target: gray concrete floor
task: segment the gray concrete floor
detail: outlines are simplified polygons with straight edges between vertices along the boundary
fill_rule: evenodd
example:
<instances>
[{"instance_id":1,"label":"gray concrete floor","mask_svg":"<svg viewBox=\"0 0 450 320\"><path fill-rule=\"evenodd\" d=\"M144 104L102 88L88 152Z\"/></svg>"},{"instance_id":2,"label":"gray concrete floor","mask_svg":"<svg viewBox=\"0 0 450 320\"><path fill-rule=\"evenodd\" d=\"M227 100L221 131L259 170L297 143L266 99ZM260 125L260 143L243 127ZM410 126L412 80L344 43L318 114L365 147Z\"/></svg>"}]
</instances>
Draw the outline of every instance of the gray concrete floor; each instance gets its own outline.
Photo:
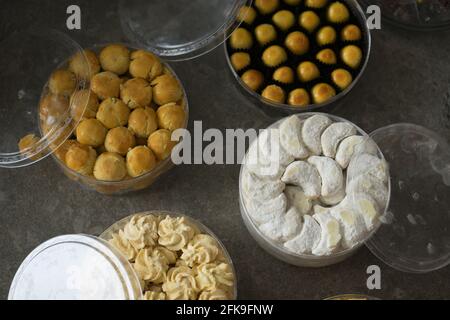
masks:
<instances>
[{"instance_id":1,"label":"gray concrete floor","mask_svg":"<svg viewBox=\"0 0 450 320\"><path fill-rule=\"evenodd\" d=\"M53 236L75 233L99 234L116 220L132 213L154 209L161 209L185 213L204 222L223 240L235 263L238 275L239 299L321 299L338 294L351 293L366 293L385 299L409 298L416 299L450 299L450 267L424 275L414 275L399 272L382 263L364 247L355 256L338 265L315 270L290 266L275 259L260 248L248 233L241 220L238 203L238 182L239 166L180 166L173 169L147 190L120 197L107 197L84 189L66 178L52 159L48 158L40 163L24 169L0 169L0 278L0 298L6 298L11 281L21 262L34 247ZM379 127L398 122L412 122L435 130L449 140L450 134L450 32L419 33L404 31L383 24L383 30L373 32L374 42L372 58L364 77L346 100L334 113L352 121L369 132ZM227 67L222 47L194 61L172 64L186 87L191 105L190 128L193 120L203 120L203 128L263 128L276 120L261 113L246 96L236 88ZM65 30L65 11L69 1L11 1L3 4L0 13L0 36L32 21L41 25ZM68 33L83 46L118 41L127 41L121 30L116 13L116 6L110 1L79 1L83 14L83 31ZM366 268L374 263L382 268L382 290L369 292L366 286Z\"/></svg>"}]
</instances>

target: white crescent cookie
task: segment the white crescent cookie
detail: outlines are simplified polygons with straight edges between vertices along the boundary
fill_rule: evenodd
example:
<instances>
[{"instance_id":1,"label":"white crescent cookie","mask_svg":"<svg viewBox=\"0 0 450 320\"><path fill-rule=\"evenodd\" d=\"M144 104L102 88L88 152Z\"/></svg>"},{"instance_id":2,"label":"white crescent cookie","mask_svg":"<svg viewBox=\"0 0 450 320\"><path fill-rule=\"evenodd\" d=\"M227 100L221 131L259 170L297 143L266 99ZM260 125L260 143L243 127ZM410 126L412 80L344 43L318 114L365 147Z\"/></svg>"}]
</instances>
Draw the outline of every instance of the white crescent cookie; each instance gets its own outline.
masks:
<instances>
[{"instance_id":1,"label":"white crescent cookie","mask_svg":"<svg viewBox=\"0 0 450 320\"><path fill-rule=\"evenodd\" d=\"M322 186L321 195L324 197L330 197L335 196L342 192L342 189L344 189L344 178L342 170L340 166L333 159L326 157L313 156L308 159L308 163L316 167L317 171L318 171L322 181Z\"/></svg>"},{"instance_id":2,"label":"white crescent cookie","mask_svg":"<svg viewBox=\"0 0 450 320\"><path fill-rule=\"evenodd\" d=\"M336 205L340 203L345 197L346 196L345 187L343 186L335 195L327 196L321 196L320 199L323 204L330 206Z\"/></svg>"},{"instance_id":3,"label":"white crescent cookie","mask_svg":"<svg viewBox=\"0 0 450 320\"><path fill-rule=\"evenodd\" d=\"M363 193L355 193L347 197L342 203L341 207L349 208L359 214L364 219L365 225L367 230L370 231L377 227L380 222L379 218L381 213L379 206L376 202L370 195Z\"/></svg>"},{"instance_id":4,"label":"white crescent cookie","mask_svg":"<svg viewBox=\"0 0 450 320\"><path fill-rule=\"evenodd\" d=\"M279 180L270 180L261 178L253 174L246 169L244 169L242 179L242 190L245 196L252 198L256 200L261 201L272 199L278 196L283 192L285 188L285 184Z\"/></svg>"},{"instance_id":5,"label":"white crescent cookie","mask_svg":"<svg viewBox=\"0 0 450 320\"><path fill-rule=\"evenodd\" d=\"M292 156L297 159L304 159L309 156L309 152L306 146L303 141L302 137L302 133L303 123L296 115L290 117L286 120L281 123L280 128L280 139L282 147Z\"/></svg>"},{"instance_id":6,"label":"white crescent cookie","mask_svg":"<svg viewBox=\"0 0 450 320\"><path fill-rule=\"evenodd\" d=\"M322 154L322 150L321 137L326 128L332 124L332 121L328 117L321 115L315 115L305 120L302 130L302 137L305 144L312 154L317 156Z\"/></svg>"},{"instance_id":7,"label":"white crescent cookie","mask_svg":"<svg viewBox=\"0 0 450 320\"><path fill-rule=\"evenodd\" d=\"M317 199L321 195L321 191L322 185L321 178L318 170L312 165L306 162L302 161L297 161L290 164L287 168L284 174L281 179L284 183L297 186L302 188L306 196L310 199Z\"/></svg>"},{"instance_id":8,"label":"white crescent cookie","mask_svg":"<svg viewBox=\"0 0 450 320\"><path fill-rule=\"evenodd\" d=\"M342 141L338 147L335 159L342 168L345 169L347 168L352 158L353 157L359 154L365 153L373 155L377 155L378 149L375 143L371 139L367 137L354 135L346 138Z\"/></svg>"},{"instance_id":9,"label":"white crescent cookie","mask_svg":"<svg viewBox=\"0 0 450 320\"><path fill-rule=\"evenodd\" d=\"M323 153L326 157L335 158L337 149L340 142L344 139L357 133L355 126L349 123L345 122L337 122L339 123L334 123L329 126L323 133L321 137L321 141Z\"/></svg>"},{"instance_id":10,"label":"white crescent cookie","mask_svg":"<svg viewBox=\"0 0 450 320\"><path fill-rule=\"evenodd\" d=\"M261 225L275 220L277 216L284 215L287 209L287 199L283 192L276 198L261 202L256 200L251 199L247 199L246 203L248 210L249 214L254 222L258 225Z\"/></svg>"},{"instance_id":11,"label":"white crescent cookie","mask_svg":"<svg viewBox=\"0 0 450 320\"><path fill-rule=\"evenodd\" d=\"M313 248L312 253L318 256L326 256L330 255L336 251L339 247L341 240L340 227L339 222L335 219L328 213L317 213L313 217L319 224L321 228L321 235L319 243Z\"/></svg>"},{"instance_id":12,"label":"white crescent cookie","mask_svg":"<svg viewBox=\"0 0 450 320\"><path fill-rule=\"evenodd\" d=\"M302 228L302 219L300 214L295 208L291 208L288 212L281 215L277 215L273 220L267 223L260 226L260 230L265 236L274 241L280 243L285 242L290 240L301 232Z\"/></svg>"},{"instance_id":13,"label":"white crescent cookie","mask_svg":"<svg viewBox=\"0 0 450 320\"><path fill-rule=\"evenodd\" d=\"M312 201L306 196L304 192L300 187L292 186L287 186L284 191L288 201L288 207L290 207L294 208L298 211L300 215L304 215L309 214L312 208Z\"/></svg>"},{"instance_id":14,"label":"white crescent cookie","mask_svg":"<svg viewBox=\"0 0 450 320\"><path fill-rule=\"evenodd\" d=\"M354 156L348 167L347 172L347 183L349 183L354 179L362 175L371 175L375 177L384 183L386 183L388 179L388 169L386 161L381 159L376 156L368 154L362 154Z\"/></svg>"},{"instance_id":15,"label":"white crescent cookie","mask_svg":"<svg viewBox=\"0 0 450 320\"><path fill-rule=\"evenodd\" d=\"M285 168L278 163L273 163L268 159L263 154L259 145L258 140L257 140L252 143L249 149L245 160L245 164L247 169L254 174L262 178L267 179L280 179L283 174Z\"/></svg>"},{"instance_id":16,"label":"white crescent cookie","mask_svg":"<svg viewBox=\"0 0 450 320\"><path fill-rule=\"evenodd\" d=\"M365 222L362 216L358 213L353 210L338 206L330 209L331 216L335 218L339 223L342 237L341 244L344 249L352 248L364 239L367 230Z\"/></svg>"},{"instance_id":17,"label":"white crescent cookie","mask_svg":"<svg viewBox=\"0 0 450 320\"><path fill-rule=\"evenodd\" d=\"M380 180L374 176L369 174L363 174L356 178L351 181L347 186L347 197L349 200L355 197L356 194L366 194L374 200L377 205L379 210L378 212L382 212L386 208L388 201L388 189L386 185Z\"/></svg>"},{"instance_id":18,"label":"white crescent cookie","mask_svg":"<svg viewBox=\"0 0 450 320\"><path fill-rule=\"evenodd\" d=\"M318 245L321 238L321 228L314 218L308 215L303 217L304 220L303 225L301 232L298 236L287 242L283 245L289 250L298 254L310 254L314 248Z\"/></svg>"},{"instance_id":19,"label":"white crescent cookie","mask_svg":"<svg viewBox=\"0 0 450 320\"><path fill-rule=\"evenodd\" d=\"M273 163L278 161L281 166L286 166L295 160L293 156L291 155L285 150L280 142L280 129L271 128L273 129L264 130L261 132L258 139L262 154Z\"/></svg>"}]
</instances>

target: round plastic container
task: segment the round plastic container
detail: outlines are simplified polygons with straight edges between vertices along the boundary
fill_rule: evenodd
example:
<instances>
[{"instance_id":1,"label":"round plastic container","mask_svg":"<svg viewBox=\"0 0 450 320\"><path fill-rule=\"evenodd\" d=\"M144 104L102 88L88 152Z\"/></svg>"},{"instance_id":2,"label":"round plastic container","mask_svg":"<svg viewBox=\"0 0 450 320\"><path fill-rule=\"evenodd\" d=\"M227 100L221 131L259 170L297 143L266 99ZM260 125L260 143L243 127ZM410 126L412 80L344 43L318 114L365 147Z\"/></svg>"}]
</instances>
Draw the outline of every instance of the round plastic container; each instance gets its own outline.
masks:
<instances>
[{"instance_id":1,"label":"round plastic container","mask_svg":"<svg viewBox=\"0 0 450 320\"><path fill-rule=\"evenodd\" d=\"M329 256L317 256L310 254L297 254L290 251L281 245L274 242L263 235L249 214L245 204L244 197L242 190L242 178L245 165L243 164L241 167L239 183L239 199L242 218L246 226L250 233L260 246L272 255L279 259L292 265L317 268L336 264L345 260L351 256L371 238L377 231L380 225L367 235L365 239L351 248L343 250ZM327 114L326 116L335 122L347 122L352 124L357 130L360 135L369 138L368 134L354 124L342 118ZM304 113L296 115L302 120L305 120L314 115L321 114L319 113ZM284 119L281 119L267 128L269 129L278 128ZM390 180L388 183L388 194L390 197L391 191ZM378 155L380 159L385 159L381 151L380 150ZM386 208L387 208L390 200L388 196Z\"/></svg>"},{"instance_id":2,"label":"round plastic container","mask_svg":"<svg viewBox=\"0 0 450 320\"><path fill-rule=\"evenodd\" d=\"M357 294L347 294L343 295L340 295L332 297L325 299L326 300L340 300L345 301L358 300L365 301L376 300L380 300L380 299L365 295Z\"/></svg>"},{"instance_id":3,"label":"round plastic container","mask_svg":"<svg viewBox=\"0 0 450 320\"><path fill-rule=\"evenodd\" d=\"M225 54L229 68L239 87L244 93L249 94L258 107L261 107L264 112L271 116L276 116L282 114L291 114L303 112L321 111L326 112L330 111L335 107L339 106L343 102L343 98L347 96L357 84L363 75L369 61L371 52L372 45L371 34L366 22L366 17L364 12L356 0L342 0L357 18L362 29L363 37L363 45L364 59L358 74L350 85L344 90L340 92L334 97L324 103L318 104L312 104L302 107L294 107L287 104L282 104L273 102L263 97L258 93L250 89L242 80L239 75L234 69L231 63L229 47L226 42L224 45Z\"/></svg>"},{"instance_id":4,"label":"round plastic container","mask_svg":"<svg viewBox=\"0 0 450 320\"><path fill-rule=\"evenodd\" d=\"M152 184L163 174L173 167L173 163L170 157L158 163L156 167L151 171L141 176L133 178L128 177L124 180L115 182L107 182L98 180L93 177L80 174L68 167L53 153L52 155L67 177L78 182L82 185L87 187L100 193L109 195L116 194L121 194L133 191L137 191L148 187ZM182 128L187 129L189 118L189 107L186 93L181 81L171 67L167 64L163 62L164 70L176 78L181 85L183 93L182 104L186 117ZM105 45L96 45L92 50L98 54ZM132 47L128 45L124 44L125 45L132 50L139 50L139 48Z\"/></svg>"},{"instance_id":5,"label":"round plastic container","mask_svg":"<svg viewBox=\"0 0 450 320\"><path fill-rule=\"evenodd\" d=\"M183 217L198 228L201 232L212 236L217 242L227 262L231 266L235 281L233 293L233 300L237 300L237 283L236 272L231 258L220 239L209 229L197 220L181 214L163 211L151 211L131 215L113 224L98 237L87 235L74 235L60 236L47 241L32 251L20 266L11 285L8 300L142 300L143 292L139 278L130 262L116 249L108 241L112 238L112 234L120 230L136 215L149 215L177 217Z\"/></svg>"}]
</instances>

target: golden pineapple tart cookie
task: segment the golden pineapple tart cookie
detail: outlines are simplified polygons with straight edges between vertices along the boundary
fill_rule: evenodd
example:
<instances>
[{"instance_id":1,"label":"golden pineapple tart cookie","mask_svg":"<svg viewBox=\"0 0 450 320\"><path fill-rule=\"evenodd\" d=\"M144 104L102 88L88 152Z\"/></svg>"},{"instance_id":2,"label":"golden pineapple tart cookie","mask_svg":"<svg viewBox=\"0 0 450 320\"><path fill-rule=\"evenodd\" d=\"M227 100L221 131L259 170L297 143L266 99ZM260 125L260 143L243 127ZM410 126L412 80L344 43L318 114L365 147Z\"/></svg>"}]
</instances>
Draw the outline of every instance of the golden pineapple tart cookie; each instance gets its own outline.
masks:
<instances>
[{"instance_id":1,"label":"golden pineapple tart cookie","mask_svg":"<svg viewBox=\"0 0 450 320\"><path fill-rule=\"evenodd\" d=\"M288 104L292 106L304 107L310 104L310 98L309 94L305 89L301 88L293 90L289 93L288 100Z\"/></svg>"},{"instance_id":2,"label":"golden pineapple tart cookie","mask_svg":"<svg viewBox=\"0 0 450 320\"><path fill-rule=\"evenodd\" d=\"M333 3L328 7L327 13L327 17L330 22L335 23L342 23L348 20L350 16L349 10L348 9L344 3L338 1Z\"/></svg>"},{"instance_id":3,"label":"golden pineapple tart cookie","mask_svg":"<svg viewBox=\"0 0 450 320\"><path fill-rule=\"evenodd\" d=\"M108 46L101 50L99 57L102 69L106 71L109 71L119 75L125 74L129 70L130 60L130 52L128 48L122 45L118 44L114 44Z\"/></svg>"},{"instance_id":4,"label":"golden pineapple tart cookie","mask_svg":"<svg viewBox=\"0 0 450 320\"><path fill-rule=\"evenodd\" d=\"M305 4L307 7L314 8L322 8L327 4L328 0L305 0Z\"/></svg>"},{"instance_id":5,"label":"golden pineapple tart cookie","mask_svg":"<svg viewBox=\"0 0 450 320\"><path fill-rule=\"evenodd\" d=\"M241 49L245 50L246 49L250 49L253 45L253 40L252 35L249 31L244 28L237 28L232 34L230 38L230 42L231 46L235 49Z\"/></svg>"},{"instance_id":6,"label":"golden pineapple tart cookie","mask_svg":"<svg viewBox=\"0 0 450 320\"><path fill-rule=\"evenodd\" d=\"M123 102L131 109L146 107L150 105L152 100L153 90L149 83L145 80L141 78L134 78L127 81L120 87L120 96Z\"/></svg>"},{"instance_id":7,"label":"golden pineapple tart cookie","mask_svg":"<svg viewBox=\"0 0 450 320\"><path fill-rule=\"evenodd\" d=\"M263 74L259 71L255 70L248 70L243 74L241 78L244 83L251 89L254 91L256 91L261 87L264 82L264 78Z\"/></svg>"},{"instance_id":8,"label":"golden pineapple tart cookie","mask_svg":"<svg viewBox=\"0 0 450 320\"><path fill-rule=\"evenodd\" d=\"M68 167L78 173L87 176L92 175L95 162L96 162L97 154L95 150L90 146L84 145L77 143L73 143L69 148L65 156L65 162Z\"/></svg>"},{"instance_id":9,"label":"golden pineapple tart cookie","mask_svg":"<svg viewBox=\"0 0 450 320\"><path fill-rule=\"evenodd\" d=\"M336 41L337 36L336 31L333 27L329 26L324 26L317 32L316 39L317 43L321 46L329 45L335 43Z\"/></svg>"},{"instance_id":10,"label":"golden pineapple tart cookie","mask_svg":"<svg viewBox=\"0 0 450 320\"><path fill-rule=\"evenodd\" d=\"M24 137L20 139L18 143L19 151L22 153L33 150L33 148L36 149L38 142L39 144L40 139L33 134L29 134ZM34 157L31 159L35 160L39 158L39 157L34 158Z\"/></svg>"},{"instance_id":11,"label":"golden pineapple tart cookie","mask_svg":"<svg viewBox=\"0 0 450 320\"><path fill-rule=\"evenodd\" d=\"M77 77L85 80L89 80L96 74L100 72L101 66L96 54L91 50L86 49L81 52L76 53L69 61L69 70L74 73Z\"/></svg>"},{"instance_id":12,"label":"golden pineapple tart cookie","mask_svg":"<svg viewBox=\"0 0 450 320\"><path fill-rule=\"evenodd\" d=\"M305 62L300 63L297 69L297 73L299 78L302 82L308 82L316 79L320 77L320 71L316 64L313 63L309 61L305 61Z\"/></svg>"},{"instance_id":13,"label":"golden pineapple tart cookie","mask_svg":"<svg viewBox=\"0 0 450 320\"><path fill-rule=\"evenodd\" d=\"M69 109L69 99L61 95L48 94L42 98L39 105L39 115L41 122L42 126L51 126L56 123L60 121L67 113Z\"/></svg>"},{"instance_id":14,"label":"golden pineapple tart cookie","mask_svg":"<svg viewBox=\"0 0 450 320\"><path fill-rule=\"evenodd\" d=\"M300 4L302 0L284 0L285 3L292 6L295 6Z\"/></svg>"},{"instance_id":15,"label":"golden pineapple tart cookie","mask_svg":"<svg viewBox=\"0 0 450 320\"><path fill-rule=\"evenodd\" d=\"M249 25L253 24L257 16L257 14L254 8L248 6L244 6L239 10L238 14L238 18L237 16L238 21L243 22Z\"/></svg>"},{"instance_id":16,"label":"golden pineapple tart cookie","mask_svg":"<svg viewBox=\"0 0 450 320\"><path fill-rule=\"evenodd\" d=\"M358 68L360 65L363 57L362 52L362 50L358 47L354 45L349 45L345 47L344 47L341 52L341 58L344 63L352 68Z\"/></svg>"},{"instance_id":17,"label":"golden pineapple tart cookie","mask_svg":"<svg viewBox=\"0 0 450 320\"><path fill-rule=\"evenodd\" d=\"M274 15L272 19L273 23L280 29L283 31L286 31L293 27L295 23L295 17L293 13L291 11L287 10L282 10L280 11L279 11L275 14Z\"/></svg>"},{"instance_id":18,"label":"golden pineapple tart cookie","mask_svg":"<svg viewBox=\"0 0 450 320\"><path fill-rule=\"evenodd\" d=\"M131 132L137 137L142 138L148 138L150 135L152 133L158 129L158 125L155 111L151 108L148 107L144 108L138 108L134 110L130 115L128 123L128 127Z\"/></svg>"},{"instance_id":19,"label":"golden pineapple tart cookie","mask_svg":"<svg viewBox=\"0 0 450 320\"><path fill-rule=\"evenodd\" d=\"M96 117L106 128L111 129L113 128L127 125L131 111L123 101L119 99L114 98L110 98L105 100L100 104Z\"/></svg>"},{"instance_id":20,"label":"golden pineapple tart cookie","mask_svg":"<svg viewBox=\"0 0 450 320\"><path fill-rule=\"evenodd\" d=\"M281 67L276 70L275 71L273 75L273 80L285 84L290 84L294 82L295 77L294 72L290 67L284 66L285 67Z\"/></svg>"},{"instance_id":21,"label":"golden pineapple tart cookie","mask_svg":"<svg viewBox=\"0 0 450 320\"><path fill-rule=\"evenodd\" d=\"M153 100L157 105L162 105L173 102L177 102L181 99L183 95L183 91L177 79L173 75L165 74L158 77L152 81L151 85L153 88Z\"/></svg>"},{"instance_id":22,"label":"golden pineapple tart cookie","mask_svg":"<svg viewBox=\"0 0 450 320\"><path fill-rule=\"evenodd\" d=\"M285 50L285 49L280 46L276 45L275 45L268 48L264 51L262 56L262 60L266 66L271 67L276 67L283 63L287 60L287 54Z\"/></svg>"},{"instance_id":23,"label":"golden pineapple tart cookie","mask_svg":"<svg viewBox=\"0 0 450 320\"><path fill-rule=\"evenodd\" d=\"M313 87L312 91L312 95L314 102L314 103L319 104L323 103L327 101L336 95L336 92L334 88L328 84L324 83L320 83Z\"/></svg>"},{"instance_id":24,"label":"golden pineapple tart cookie","mask_svg":"<svg viewBox=\"0 0 450 320\"><path fill-rule=\"evenodd\" d=\"M125 161L123 157L116 153L105 152L100 155L97 159L95 163L93 172L96 179L102 181L107 181L111 182L123 180L127 175L127 170Z\"/></svg>"},{"instance_id":25,"label":"golden pineapple tart cookie","mask_svg":"<svg viewBox=\"0 0 450 320\"><path fill-rule=\"evenodd\" d=\"M349 25L348 25L342 29L341 33L341 37L343 41L357 41L361 40L362 36L362 34L361 29L357 26L353 24Z\"/></svg>"},{"instance_id":26,"label":"golden pineapple tart cookie","mask_svg":"<svg viewBox=\"0 0 450 320\"><path fill-rule=\"evenodd\" d=\"M131 177L137 177L149 172L153 170L156 166L156 159L154 154L148 147L144 146L137 146L127 153L126 158L126 165L128 173Z\"/></svg>"},{"instance_id":27,"label":"golden pineapple tart cookie","mask_svg":"<svg viewBox=\"0 0 450 320\"><path fill-rule=\"evenodd\" d=\"M311 33L315 30L317 29L320 24L320 19L318 15L313 11L306 11L302 13L301 13L299 18L299 22L300 26L301 26L309 32Z\"/></svg>"},{"instance_id":28,"label":"golden pineapple tart cookie","mask_svg":"<svg viewBox=\"0 0 450 320\"><path fill-rule=\"evenodd\" d=\"M337 69L332 72L332 77L333 83L337 86L342 90L344 90L352 83L353 79L351 73L344 69Z\"/></svg>"},{"instance_id":29,"label":"golden pineapple tart cookie","mask_svg":"<svg viewBox=\"0 0 450 320\"><path fill-rule=\"evenodd\" d=\"M73 118L77 121L82 119L95 118L99 107L99 103L97 95L89 89L84 89L86 90L81 90L74 92L70 99L71 114Z\"/></svg>"},{"instance_id":30,"label":"golden pineapple tart cookie","mask_svg":"<svg viewBox=\"0 0 450 320\"><path fill-rule=\"evenodd\" d=\"M319 62L329 65L338 63L337 62L337 58L335 52L331 49L324 49L317 53L316 58Z\"/></svg>"},{"instance_id":31,"label":"golden pineapple tart cookie","mask_svg":"<svg viewBox=\"0 0 450 320\"><path fill-rule=\"evenodd\" d=\"M274 27L270 24L261 24L255 28L255 36L257 40L260 44L264 46L269 43L277 39L277 33Z\"/></svg>"},{"instance_id":32,"label":"golden pineapple tart cookie","mask_svg":"<svg viewBox=\"0 0 450 320\"><path fill-rule=\"evenodd\" d=\"M136 50L131 55L131 60L129 70L130 75L135 78L141 78L146 80L151 81L155 78L163 73L163 67L161 61L157 57L150 53L146 51L142 50Z\"/></svg>"},{"instance_id":33,"label":"golden pineapple tart cookie","mask_svg":"<svg viewBox=\"0 0 450 320\"><path fill-rule=\"evenodd\" d=\"M285 101L285 93L283 89L279 86L275 85L269 85L263 90L262 95L264 98L277 103L284 103Z\"/></svg>"},{"instance_id":34,"label":"golden pineapple tart cookie","mask_svg":"<svg viewBox=\"0 0 450 320\"><path fill-rule=\"evenodd\" d=\"M302 55L308 52L310 47L310 42L308 37L303 33L299 31L294 31L287 36L285 41L285 45L288 49L291 52L296 55Z\"/></svg>"},{"instance_id":35,"label":"golden pineapple tart cookie","mask_svg":"<svg viewBox=\"0 0 450 320\"><path fill-rule=\"evenodd\" d=\"M109 130L106 136L105 141L105 149L109 152L117 153L123 156L125 156L128 152L130 150L136 145L135 136L131 133L129 129L124 127L116 127L116 128Z\"/></svg>"},{"instance_id":36,"label":"golden pineapple tart cookie","mask_svg":"<svg viewBox=\"0 0 450 320\"><path fill-rule=\"evenodd\" d=\"M66 159L66 155L68 151L70 148L71 147L76 144L79 144L77 140L73 139L68 139L57 149L54 152L55 156L60 160L65 163Z\"/></svg>"},{"instance_id":37,"label":"golden pineapple tart cookie","mask_svg":"<svg viewBox=\"0 0 450 320\"><path fill-rule=\"evenodd\" d=\"M235 52L231 57L231 61L233 68L237 71L244 69L249 66L251 62L251 58L249 54L244 52Z\"/></svg>"},{"instance_id":38,"label":"golden pineapple tart cookie","mask_svg":"<svg viewBox=\"0 0 450 320\"><path fill-rule=\"evenodd\" d=\"M259 11L260 13L264 15L272 13L279 7L279 0L255 0L255 6Z\"/></svg>"},{"instance_id":39,"label":"golden pineapple tart cookie","mask_svg":"<svg viewBox=\"0 0 450 320\"><path fill-rule=\"evenodd\" d=\"M48 86L51 93L68 97L75 91L77 84L76 76L72 72L68 70L61 70L63 69L53 72L50 78Z\"/></svg>"},{"instance_id":40,"label":"golden pineapple tart cookie","mask_svg":"<svg viewBox=\"0 0 450 320\"><path fill-rule=\"evenodd\" d=\"M166 129L172 131L183 127L186 117L183 107L175 103L169 103L158 108L156 112L157 120L159 128Z\"/></svg>"},{"instance_id":41,"label":"golden pineapple tart cookie","mask_svg":"<svg viewBox=\"0 0 450 320\"><path fill-rule=\"evenodd\" d=\"M116 74L112 72L106 71L107 72L102 72L95 75L93 77L91 80L91 90L97 95L99 99L104 100L108 98L118 98L120 93L120 86L122 81Z\"/></svg>"},{"instance_id":42,"label":"golden pineapple tart cookie","mask_svg":"<svg viewBox=\"0 0 450 320\"><path fill-rule=\"evenodd\" d=\"M151 134L148 140L148 146L153 152L157 158L157 159L161 161L166 159L170 157L172 150L178 142L172 140L171 136L172 134L170 130L164 129L160 129Z\"/></svg>"},{"instance_id":43,"label":"golden pineapple tart cookie","mask_svg":"<svg viewBox=\"0 0 450 320\"><path fill-rule=\"evenodd\" d=\"M96 119L86 119L81 121L76 130L77 141L82 144L94 147L99 147L104 143L107 133L107 129L103 126L101 122Z\"/></svg>"}]
</instances>

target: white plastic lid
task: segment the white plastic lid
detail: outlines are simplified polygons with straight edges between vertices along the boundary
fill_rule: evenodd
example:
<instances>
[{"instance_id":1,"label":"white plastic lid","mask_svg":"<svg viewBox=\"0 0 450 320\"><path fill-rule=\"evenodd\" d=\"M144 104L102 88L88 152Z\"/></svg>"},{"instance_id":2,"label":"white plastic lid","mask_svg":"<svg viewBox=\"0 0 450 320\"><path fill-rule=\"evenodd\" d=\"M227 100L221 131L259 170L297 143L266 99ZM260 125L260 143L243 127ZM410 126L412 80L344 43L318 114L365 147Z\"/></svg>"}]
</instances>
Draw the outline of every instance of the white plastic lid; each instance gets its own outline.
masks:
<instances>
[{"instance_id":1,"label":"white plastic lid","mask_svg":"<svg viewBox=\"0 0 450 320\"><path fill-rule=\"evenodd\" d=\"M0 167L12 168L27 166L44 158L56 150L72 133L76 124L70 113L70 96L51 96L48 87L48 82L53 72L61 68L66 68L68 59L75 54L83 52L81 47L69 37L62 33L54 30L44 30L38 28L14 32L0 42L0 69L2 73L0 91ZM79 90L89 88L89 84L84 80L74 78L75 86ZM19 149L19 141L26 136L30 137L31 144L26 148ZM89 71L89 67L85 55L81 53L79 63Z\"/></svg>"},{"instance_id":2,"label":"white plastic lid","mask_svg":"<svg viewBox=\"0 0 450 320\"><path fill-rule=\"evenodd\" d=\"M415 273L425 273L442 268L450 264L450 148L447 142L437 134L423 127L412 124L395 124L375 131L370 136L378 145L388 162L391 180L391 193L388 211L382 219L382 223L379 229L367 243L368 248L380 259L390 266L401 271Z\"/></svg>"},{"instance_id":3,"label":"white plastic lid","mask_svg":"<svg viewBox=\"0 0 450 320\"><path fill-rule=\"evenodd\" d=\"M119 4L119 13L123 30L128 38L136 44L143 47L168 60L185 60L197 57L210 51L224 42L239 24L236 19L238 12L242 6L251 4L252 0L179 0L175 1L159 0L121 0Z\"/></svg>"},{"instance_id":4,"label":"white plastic lid","mask_svg":"<svg viewBox=\"0 0 450 320\"><path fill-rule=\"evenodd\" d=\"M124 258L111 246L107 242L91 236L83 235L68 235L54 238L38 246L24 261L15 275L9 294L8 299L13 300L136 300L141 298L142 291L138 278L129 262Z\"/></svg>"}]
</instances>

